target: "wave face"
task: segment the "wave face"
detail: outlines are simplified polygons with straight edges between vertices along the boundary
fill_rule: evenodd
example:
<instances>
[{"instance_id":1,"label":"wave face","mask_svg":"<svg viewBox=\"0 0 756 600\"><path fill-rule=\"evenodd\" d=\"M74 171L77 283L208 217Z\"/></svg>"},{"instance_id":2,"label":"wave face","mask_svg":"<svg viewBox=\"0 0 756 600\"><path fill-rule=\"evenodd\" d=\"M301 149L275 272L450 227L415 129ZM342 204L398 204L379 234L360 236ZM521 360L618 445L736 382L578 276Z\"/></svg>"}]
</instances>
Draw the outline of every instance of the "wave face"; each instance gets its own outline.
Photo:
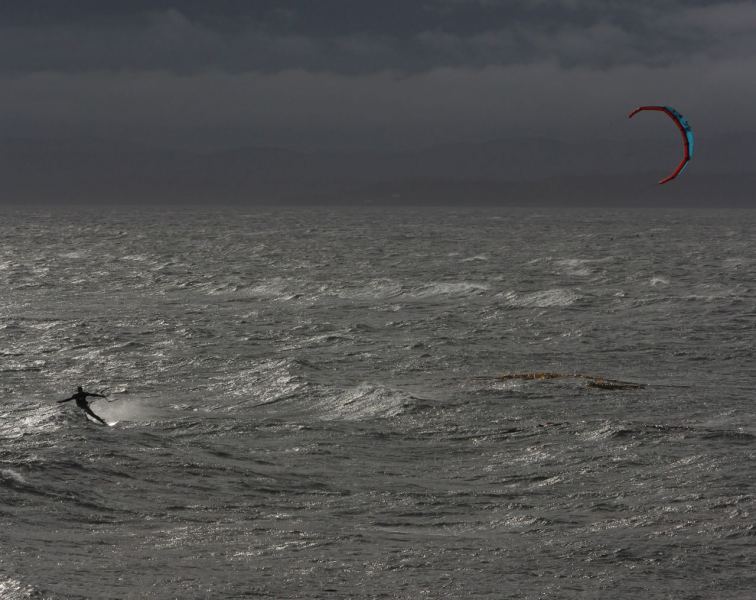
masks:
<instances>
[{"instance_id":1,"label":"wave face","mask_svg":"<svg viewBox=\"0 0 756 600\"><path fill-rule=\"evenodd\" d=\"M748 598L753 592L753 476L756 459L754 335L756 328L756 213L728 213L434 210L397 212L302 210L241 212L157 212L6 213L0 221L0 516L2 536L0 597L7 598L561 598ZM91 405L113 428L86 421L72 403L55 404L79 386L109 394ZM643 386L590 386L584 374ZM574 374L502 380L497 375L520 372Z\"/></svg>"}]
</instances>

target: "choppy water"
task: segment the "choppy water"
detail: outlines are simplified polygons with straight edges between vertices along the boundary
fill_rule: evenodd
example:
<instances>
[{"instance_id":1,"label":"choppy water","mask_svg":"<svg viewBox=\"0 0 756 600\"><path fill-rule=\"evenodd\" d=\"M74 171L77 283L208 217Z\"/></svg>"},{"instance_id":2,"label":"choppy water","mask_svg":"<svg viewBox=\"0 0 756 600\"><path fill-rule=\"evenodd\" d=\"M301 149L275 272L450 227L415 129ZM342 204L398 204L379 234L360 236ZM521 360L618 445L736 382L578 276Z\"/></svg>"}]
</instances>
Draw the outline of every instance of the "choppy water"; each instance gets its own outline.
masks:
<instances>
[{"instance_id":1,"label":"choppy water","mask_svg":"<svg viewBox=\"0 0 756 600\"><path fill-rule=\"evenodd\" d=\"M4 213L0 233L0 598L717 598L752 599L756 586L754 471L756 460L754 327L756 323L756 212L746 212L427 211L329 211L324 209L233 213ZM533 371L581 373L641 383L646 387L614 390L590 387L587 379L501 380L499 374ZM92 407L117 426L108 429L86 422L73 404L55 404L79 386L112 394Z\"/></svg>"}]
</instances>

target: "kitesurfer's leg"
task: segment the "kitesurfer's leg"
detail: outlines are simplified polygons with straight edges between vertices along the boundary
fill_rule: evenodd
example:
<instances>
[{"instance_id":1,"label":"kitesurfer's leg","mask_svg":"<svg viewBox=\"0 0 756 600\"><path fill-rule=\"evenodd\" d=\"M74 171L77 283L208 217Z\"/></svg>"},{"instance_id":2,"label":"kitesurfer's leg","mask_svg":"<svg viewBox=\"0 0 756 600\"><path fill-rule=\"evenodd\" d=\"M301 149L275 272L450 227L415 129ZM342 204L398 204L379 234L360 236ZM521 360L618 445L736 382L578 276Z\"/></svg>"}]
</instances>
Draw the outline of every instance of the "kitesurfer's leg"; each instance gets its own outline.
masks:
<instances>
[{"instance_id":1,"label":"kitesurfer's leg","mask_svg":"<svg viewBox=\"0 0 756 600\"><path fill-rule=\"evenodd\" d=\"M87 407L83 409L91 416L102 424L107 426L107 423L101 418L94 413L93 412L89 407Z\"/></svg>"}]
</instances>

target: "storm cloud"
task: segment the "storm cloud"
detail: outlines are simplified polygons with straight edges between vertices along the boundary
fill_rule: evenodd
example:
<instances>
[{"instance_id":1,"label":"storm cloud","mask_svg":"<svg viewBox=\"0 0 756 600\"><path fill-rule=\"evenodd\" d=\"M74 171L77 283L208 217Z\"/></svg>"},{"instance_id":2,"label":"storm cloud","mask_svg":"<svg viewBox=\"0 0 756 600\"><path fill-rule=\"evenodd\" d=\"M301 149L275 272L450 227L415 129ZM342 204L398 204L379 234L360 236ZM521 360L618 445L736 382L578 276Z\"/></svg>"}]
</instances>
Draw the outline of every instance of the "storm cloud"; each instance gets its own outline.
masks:
<instances>
[{"instance_id":1,"label":"storm cloud","mask_svg":"<svg viewBox=\"0 0 756 600\"><path fill-rule=\"evenodd\" d=\"M583 142L655 135L653 119L638 119L628 130L627 111L639 104L672 104L688 117L701 139L755 132L756 77L756 5L750 2L623 0L442 0L369 2L360 0L156 1L62 3L32 0L0 6L0 82L4 90L0 105L0 138L107 139L198 151L249 146L304 150L362 149L394 151L438 145L540 137Z\"/></svg>"},{"instance_id":2,"label":"storm cloud","mask_svg":"<svg viewBox=\"0 0 756 600\"><path fill-rule=\"evenodd\" d=\"M609 68L626 65L670 66L708 58L746 58L756 53L756 7L750 2L563 1L431 0L424 2L342 0L253 2L245 3L224 0L216 2L128 2L128 11L121 2L78 2L74 9L57 3L32 1L16 8L4 6L0 31L0 69L8 75L42 71L79 72L97 70L156 70L187 74L206 70L271 73L287 69L355 75L386 70L409 74L440 68L472 68L553 62L565 67Z\"/></svg>"}]
</instances>

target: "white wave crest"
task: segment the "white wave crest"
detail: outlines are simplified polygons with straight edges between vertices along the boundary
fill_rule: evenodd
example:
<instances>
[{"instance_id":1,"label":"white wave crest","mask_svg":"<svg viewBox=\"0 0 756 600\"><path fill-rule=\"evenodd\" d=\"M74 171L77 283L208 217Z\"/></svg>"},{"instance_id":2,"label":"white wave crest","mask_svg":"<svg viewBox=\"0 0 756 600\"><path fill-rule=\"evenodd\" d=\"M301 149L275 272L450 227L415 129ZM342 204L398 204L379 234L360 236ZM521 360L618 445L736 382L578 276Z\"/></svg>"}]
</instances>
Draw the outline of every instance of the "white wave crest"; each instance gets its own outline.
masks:
<instances>
[{"instance_id":1,"label":"white wave crest","mask_svg":"<svg viewBox=\"0 0 756 600\"><path fill-rule=\"evenodd\" d=\"M552 289L528 293L507 292L501 295L507 304L514 307L534 307L538 308L557 307L565 307L573 304L582 297L573 291L560 288Z\"/></svg>"},{"instance_id":2,"label":"white wave crest","mask_svg":"<svg viewBox=\"0 0 756 600\"><path fill-rule=\"evenodd\" d=\"M3 600L19 600L34 597L35 590L30 586L26 586L19 581L14 579L4 578L0 578L0 598Z\"/></svg>"},{"instance_id":3,"label":"white wave crest","mask_svg":"<svg viewBox=\"0 0 756 600\"><path fill-rule=\"evenodd\" d=\"M669 279L666 278L661 276L653 276L650 280L649 284L653 287L653 286L662 285L669 285Z\"/></svg>"},{"instance_id":4,"label":"white wave crest","mask_svg":"<svg viewBox=\"0 0 756 600\"><path fill-rule=\"evenodd\" d=\"M336 294L339 298L360 300L393 298L402 294L403 288L401 284L395 281L384 279L378 279L367 282L365 285L353 288L346 288L339 290Z\"/></svg>"},{"instance_id":5,"label":"white wave crest","mask_svg":"<svg viewBox=\"0 0 756 600\"><path fill-rule=\"evenodd\" d=\"M403 413L413 402L412 396L402 391L383 386L364 383L358 386L344 390L322 401L320 417L325 420L346 420L351 421L375 418L387 418L397 416Z\"/></svg>"},{"instance_id":6,"label":"white wave crest","mask_svg":"<svg viewBox=\"0 0 756 600\"><path fill-rule=\"evenodd\" d=\"M487 284L472 282L431 282L408 286L392 280L381 280L370 281L364 286L339 290L336 295L341 298L355 299L359 300L397 298L421 300L441 296L466 296L483 293L490 288Z\"/></svg>"},{"instance_id":7,"label":"white wave crest","mask_svg":"<svg viewBox=\"0 0 756 600\"><path fill-rule=\"evenodd\" d=\"M588 267L589 263L596 262L596 260L572 258L570 259L562 259L555 261L555 264L562 270L568 274L574 276L590 276L593 272L591 268Z\"/></svg>"},{"instance_id":8,"label":"white wave crest","mask_svg":"<svg viewBox=\"0 0 756 600\"><path fill-rule=\"evenodd\" d=\"M467 296L480 294L490 289L489 285L481 283L469 282L433 282L416 287L407 293L408 296L418 298L426 298L438 296Z\"/></svg>"},{"instance_id":9,"label":"white wave crest","mask_svg":"<svg viewBox=\"0 0 756 600\"><path fill-rule=\"evenodd\" d=\"M461 262L484 262L489 260L488 256L484 254L479 254L481 255L477 255L461 259Z\"/></svg>"},{"instance_id":10,"label":"white wave crest","mask_svg":"<svg viewBox=\"0 0 756 600\"><path fill-rule=\"evenodd\" d=\"M291 397L308 385L301 376L292 373L293 366L292 361L286 359L264 361L248 369L243 370L232 375L218 378L208 386L209 390L215 393L221 393L232 397L250 399L255 406L273 403ZM226 410L236 410L235 406L228 406Z\"/></svg>"},{"instance_id":11,"label":"white wave crest","mask_svg":"<svg viewBox=\"0 0 756 600\"><path fill-rule=\"evenodd\" d=\"M302 298L302 290L293 289L296 282L278 277L261 281L251 285L242 281L234 280L222 282L204 282L196 287L201 290L211 296L226 296L233 300L256 299L279 301L288 301Z\"/></svg>"},{"instance_id":12,"label":"white wave crest","mask_svg":"<svg viewBox=\"0 0 756 600\"><path fill-rule=\"evenodd\" d=\"M2 469L0 472L0 478L7 480L15 481L15 482L24 484L26 481L22 475L11 469Z\"/></svg>"}]
</instances>

